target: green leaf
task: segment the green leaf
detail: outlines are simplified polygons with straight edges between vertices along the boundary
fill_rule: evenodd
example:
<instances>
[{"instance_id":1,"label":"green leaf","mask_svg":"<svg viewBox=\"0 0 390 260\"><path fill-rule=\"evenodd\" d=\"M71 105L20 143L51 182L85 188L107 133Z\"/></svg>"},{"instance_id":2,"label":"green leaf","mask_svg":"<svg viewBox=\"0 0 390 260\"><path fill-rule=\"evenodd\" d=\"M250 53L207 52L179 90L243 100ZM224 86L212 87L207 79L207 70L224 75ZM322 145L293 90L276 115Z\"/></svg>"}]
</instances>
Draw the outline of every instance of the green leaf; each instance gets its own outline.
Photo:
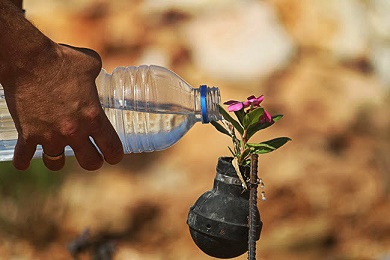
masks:
<instances>
[{"instance_id":1,"label":"green leaf","mask_svg":"<svg viewBox=\"0 0 390 260\"><path fill-rule=\"evenodd\" d=\"M240 109L242 110L236 111L234 112L239 121L242 126L243 123L243 119L245 115L244 109Z\"/></svg>"},{"instance_id":2,"label":"green leaf","mask_svg":"<svg viewBox=\"0 0 390 260\"><path fill-rule=\"evenodd\" d=\"M241 165L244 166L249 166L250 164L250 158L245 159L247 160L242 161Z\"/></svg>"},{"instance_id":3,"label":"green leaf","mask_svg":"<svg viewBox=\"0 0 390 260\"><path fill-rule=\"evenodd\" d=\"M257 154L262 154L271 152L279 148L285 144L289 141L291 141L291 139L287 137L279 137L274 139L259 143L247 143L247 146L251 148L252 153Z\"/></svg>"},{"instance_id":4,"label":"green leaf","mask_svg":"<svg viewBox=\"0 0 390 260\"><path fill-rule=\"evenodd\" d=\"M246 157L250 154L251 150L252 149L247 148L247 150L246 148L242 154L241 154L240 158L240 162L241 162L245 161Z\"/></svg>"},{"instance_id":5,"label":"green leaf","mask_svg":"<svg viewBox=\"0 0 390 260\"><path fill-rule=\"evenodd\" d=\"M275 148L266 144L260 143L258 144L248 144L251 148L251 152L254 154L262 154L271 152L275 150Z\"/></svg>"},{"instance_id":6,"label":"green leaf","mask_svg":"<svg viewBox=\"0 0 390 260\"><path fill-rule=\"evenodd\" d=\"M243 119L243 123L244 129L248 129L253 125L258 124L260 120L260 118L264 113L264 109L260 107L259 107L255 109L246 114Z\"/></svg>"},{"instance_id":7,"label":"green leaf","mask_svg":"<svg viewBox=\"0 0 390 260\"><path fill-rule=\"evenodd\" d=\"M238 132L242 135L243 133L243 129L239 122L238 122L234 119L219 105L219 111L225 120L229 121Z\"/></svg>"},{"instance_id":8,"label":"green leaf","mask_svg":"<svg viewBox=\"0 0 390 260\"><path fill-rule=\"evenodd\" d=\"M211 121L210 123L220 132L229 136L230 138L231 136L231 135L227 129L226 129L221 125L215 121Z\"/></svg>"},{"instance_id":9,"label":"green leaf","mask_svg":"<svg viewBox=\"0 0 390 260\"><path fill-rule=\"evenodd\" d=\"M277 116L272 116L273 122L269 123L267 122L268 123L257 124L253 126L249 129L248 128L247 135L247 140L248 140L257 132L261 130L269 127L278 121L284 116L282 115L275 115Z\"/></svg>"},{"instance_id":10,"label":"green leaf","mask_svg":"<svg viewBox=\"0 0 390 260\"><path fill-rule=\"evenodd\" d=\"M280 120L283 116L284 115L274 115L276 116L272 116L272 118L274 122L275 123Z\"/></svg>"},{"instance_id":11,"label":"green leaf","mask_svg":"<svg viewBox=\"0 0 390 260\"><path fill-rule=\"evenodd\" d=\"M276 138L263 142L262 143L275 147L275 149L276 149L282 146L289 141L293 140L292 139L288 137L280 137Z\"/></svg>"},{"instance_id":12,"label":"green leaf","mask_svg":"<svg viewBox=\"0 0 390 260\"><path fill-rule=\"evenodd\" d=\"M228 147L229 151L232 153L233 157L236 157L236 155L230 147L229 145Z\"/></svg>"}]
</instances>

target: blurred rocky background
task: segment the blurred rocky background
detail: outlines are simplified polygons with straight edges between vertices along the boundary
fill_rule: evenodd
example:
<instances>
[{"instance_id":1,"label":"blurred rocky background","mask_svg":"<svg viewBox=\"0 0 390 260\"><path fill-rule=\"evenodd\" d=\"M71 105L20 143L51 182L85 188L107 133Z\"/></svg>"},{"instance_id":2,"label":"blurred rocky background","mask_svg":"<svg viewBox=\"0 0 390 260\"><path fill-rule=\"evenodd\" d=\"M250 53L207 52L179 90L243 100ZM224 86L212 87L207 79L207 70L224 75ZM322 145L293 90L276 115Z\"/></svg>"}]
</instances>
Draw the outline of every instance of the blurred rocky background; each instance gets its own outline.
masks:
<instances>
[{"instance_id":1,"label":"blurred rocky background","mask_svg":"<svg viewBox=\"0 0 390 260\"><path fill-rule=\"evenodd\" d=\"M264 227L257 249L258 259L294 259L381 260L390 259L390 125L389 112L390 67L390 0L176 0L165 1L149 0L50 0L25 0L26 15L34 24L55 41L92 48L101 54L104 68L109 71L118 66L157 64L173 70L194 86L205 84L219 86L223 100L234 99L244 100L249 95L266 95L264 106L273 114L284 113L284 118L276 125L262 132L257 138L261 140L281 136L289 136L294 140L277 152L259 157L259 172L264 181L267 200L258 202ZM213 259L199 250L191 240L186 223L188 210L202 193L211 189L218 157L228 155L229 139L216 132L212 126L198 124L172 148L160 152L128 155L118 166L105 166L97 172L84 172L72 158L67 158L67 168L59 172L48 172L37 159L28 172L16 172L9 163L1 163L0 172L0 259L72 259L71 252L82 260L114 252L114 259L193 260ZM245 254L235 259L248 259Z\"/></svg>"}]
</instances>

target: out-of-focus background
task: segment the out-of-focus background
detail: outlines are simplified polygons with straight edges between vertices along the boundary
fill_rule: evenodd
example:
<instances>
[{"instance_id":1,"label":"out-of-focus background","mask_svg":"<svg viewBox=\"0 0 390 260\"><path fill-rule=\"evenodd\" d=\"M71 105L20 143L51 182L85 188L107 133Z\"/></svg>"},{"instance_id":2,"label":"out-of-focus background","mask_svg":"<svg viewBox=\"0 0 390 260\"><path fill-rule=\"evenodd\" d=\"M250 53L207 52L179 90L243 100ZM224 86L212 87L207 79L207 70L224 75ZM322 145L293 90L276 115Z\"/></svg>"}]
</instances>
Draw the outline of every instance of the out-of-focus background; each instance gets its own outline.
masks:
<instances>
[{"instance_id":1,"label":"out-of-focus background","mask_svg":"<svg viewBox=\"0 0 390 260\"><path fill-rule=\"evenodd\" d=\"M194 87L203 84L219 87L223 101L230 99L242 100L251 95L265 94L264 106L273 114L285 114L282 120L258 135L258 141L280 136L289 136L294 140L278 151L259 157L259 172L265 183L266 201L258 203L264 225L261 238L257 245L257 259L369 259L382 260L390 258L390 121L389 117L390 61L390 2L386 0L214 0L174 0L168 1L146 0L50 0L25 0L28 19L55 41L94 49L102 56L104 68L109 71L118 66L157 64L175 71ZM115 250L114 259L190 259L195 260L212 259L197 248L190 236L186 222L188 210L202 193L211 189L218 156L228 156L229 138L216 132L212 126L197 124L173 147L161 152L127 155L121 163L115 166L106 165L96 172L86 172L79 167L73 158L67 158L67 167L59 172L48 172L37 159L27 172L16 172L8 162L0 164L0 259L71 259L67 245L88 229L90 235L85 239L101 250ZM91 252L79 254L80 259L90 259ZM248 259L245 254L235 259Z\"/></svg>"}]
</instances>

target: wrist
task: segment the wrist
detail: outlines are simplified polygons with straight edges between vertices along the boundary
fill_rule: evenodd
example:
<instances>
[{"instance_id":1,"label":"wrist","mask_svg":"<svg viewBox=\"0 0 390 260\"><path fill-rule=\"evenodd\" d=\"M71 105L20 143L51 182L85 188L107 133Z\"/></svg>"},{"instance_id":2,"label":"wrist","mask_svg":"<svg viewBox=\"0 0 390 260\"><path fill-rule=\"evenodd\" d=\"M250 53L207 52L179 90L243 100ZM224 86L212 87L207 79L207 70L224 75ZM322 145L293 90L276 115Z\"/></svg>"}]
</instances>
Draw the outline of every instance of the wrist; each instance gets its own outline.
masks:
<instances>
[{"instance_id":1,"label":"wrist","mask_svg":"<svg viewBox=\"0 0 390 260\"><path fill-rule=\"evenodd\" d=\"M38 80L42 77L42 73L47 74L47 76L54 75L58 69L58 64L61 64L62 54L58 47L58 44L47 38L47 41L43 41L39 44L28 46L15 55L9 63L5 63L3 75L0 77L0 81L3 85L4 89L8 88L8 84L14 88L28 84L30 80Z\"/></svg>"},{"instance_id":2,"label":"wrist","mask_svg":"<svg viewBox=\"0 0 390 260\"><path fill-rule=\"evenodd\" d=\"M6 85L9 81L12 85L16 85L18 79L25 74L30 74L34 75L37 67L52 63L51 60L56 60L59 54L57 44L52 41L40 31L24 17L19 7L15 5L15 2L6 0L8 1L0 1L0 34L5 37L1 37L0 60L0 82Z\"/></svg>"},{"instance_id":3,"label":"wrist","mask_svg":"<svg viewBox=\"0 0 390 260\"><path fill-rule=\"evenodd\" d=\"M10 3L11 1L14 5L23 10L23 0L10 0Z\"/></svg>"}]
</instances>

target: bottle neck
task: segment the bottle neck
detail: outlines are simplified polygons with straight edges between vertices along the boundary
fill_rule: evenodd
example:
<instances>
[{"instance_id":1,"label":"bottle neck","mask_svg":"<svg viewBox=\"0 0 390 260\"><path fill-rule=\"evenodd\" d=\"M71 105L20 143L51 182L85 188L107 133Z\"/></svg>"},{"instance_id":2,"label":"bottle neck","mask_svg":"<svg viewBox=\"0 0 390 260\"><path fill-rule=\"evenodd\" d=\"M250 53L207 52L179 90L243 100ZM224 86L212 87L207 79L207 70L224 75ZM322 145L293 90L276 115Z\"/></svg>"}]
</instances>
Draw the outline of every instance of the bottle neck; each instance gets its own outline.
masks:
<instances>
[{"instance_id":1,"label":"bottle neck","mask_svg":"<svg viewBox=\"0 0 390 260\"><path fill-rule=\"evenodd\" d=\"M205 124L211 121L217 121L222 119L218 106L220 102L220 95L218 87L208 87L205 85L201 85L198 89L194 89L195 95L195 112L197 120Z\"/></svg>"}]
</instances>

